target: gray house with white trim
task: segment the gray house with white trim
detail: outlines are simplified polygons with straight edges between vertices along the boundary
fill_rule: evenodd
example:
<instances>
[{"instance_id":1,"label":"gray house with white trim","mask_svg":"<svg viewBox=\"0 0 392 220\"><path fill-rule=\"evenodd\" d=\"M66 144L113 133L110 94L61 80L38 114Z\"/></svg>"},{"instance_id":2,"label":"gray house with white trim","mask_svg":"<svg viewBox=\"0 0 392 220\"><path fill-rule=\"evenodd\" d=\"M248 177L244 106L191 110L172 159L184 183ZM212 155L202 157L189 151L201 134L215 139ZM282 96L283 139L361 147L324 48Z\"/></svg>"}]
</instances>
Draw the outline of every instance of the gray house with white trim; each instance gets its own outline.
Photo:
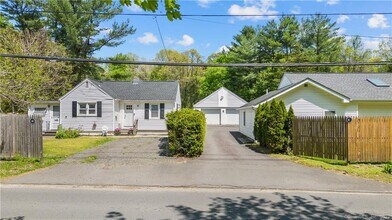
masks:
<instances>
[{"instance_id":1,"label":"gray house with white trim","mask_svg":"<svg viewBox=\"0 0 392 220\"><path fill-rule=\"evenodd\" d=\"M283 100L287 109L292 105L295 116L348 116L352 117L375 116L392 116L392 73L292 73L286 73L282 78L278 89L255 99L240 107L240 132L252 138L254 125L255 111L259 105L274 99L279 100Z\"/></svg>"},{"instance_id":2,"label":"gray house with white trim","mask_svg":"<svg viewBox=\"0 0 392 220\"><path fill-rule=\"evenodd\" d=\"M147 131L166 131L166 126L165 117L167 113L177 110L181 108L181 100L179 84L177 81L143 81L139 80L127 81L102 81L86 79L73 88L73 89L59 99L59 104L58 113L50 113L53 109L54 104L41 103L32 105L29 109L29 114L34 114L36 109L42 110L43 106L47 106L45 114L52 115L58 115L58 124L60 124L65 128L71 128L80 129L87 132L100 132L103 128L108 131L113 131L117 128L124 129L128 129L134 126L135 122L138 121L138 130ZM47 126L51 130L56 130L57 126Z\"/></svg>"}]
</instances>

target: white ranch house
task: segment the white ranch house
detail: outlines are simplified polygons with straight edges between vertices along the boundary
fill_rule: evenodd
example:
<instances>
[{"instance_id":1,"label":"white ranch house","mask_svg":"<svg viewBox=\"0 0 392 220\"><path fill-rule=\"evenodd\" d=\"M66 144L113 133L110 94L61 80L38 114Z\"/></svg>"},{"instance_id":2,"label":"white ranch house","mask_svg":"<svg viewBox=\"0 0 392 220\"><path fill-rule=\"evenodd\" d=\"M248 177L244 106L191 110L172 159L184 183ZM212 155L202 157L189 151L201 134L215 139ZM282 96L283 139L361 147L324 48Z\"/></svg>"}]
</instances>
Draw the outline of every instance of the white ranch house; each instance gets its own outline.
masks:
<instances>
[{"instance_id":1,"label":"white ranch house","mask_svg":"<svg viewBox=\"0 0 392 220\"><path fill-rule=\"evenodd\" d=\"M194 105L194 109L201 111L205 114L207 124L212 125L239 125L239 113L238 108L247 102L226 88L222 87L211 94Z\"/></svg>"},{"instance_id":2,"label":"white ranch house","mask_svg":"<svg viewBox=\"0 0 392 220\"><path fill-rule=\"evenodd\" d=\"M320 73L315 74L293 73L286 73L282 78L278 89L253 100L239 108L240 110L240 132L251 138L254 138L253 131L254 125L255 111L260 104L273 100L283 100L287 109L292 105L295 116L348 116L352 117L371 116L392 116L392 73L348 73L344 74Z\"/></svg>"},{"instance_id":3,"label":"white ranch house","mask_svg":"<svg viewBox=\"0 0 392 220\"><path fill-rule=\"evenodd\" d=\"M181 108L181 101L179 83L176 81L143 81L135 79L134 81L102 81L87 79L80 83L57 101L43 102L34 104L29 107L29 114L42 114L44 121L43 125L44 131L55 131L60 123L65 128L71 128L80 129L86 132L101 132L104 127L108 131L113 131L117 128L124 129L128 129L134 126L137 119L138 123L138 130L147 131L166 131L165 117L167 113L177 110Z\"/></svg>"}]
</instances>

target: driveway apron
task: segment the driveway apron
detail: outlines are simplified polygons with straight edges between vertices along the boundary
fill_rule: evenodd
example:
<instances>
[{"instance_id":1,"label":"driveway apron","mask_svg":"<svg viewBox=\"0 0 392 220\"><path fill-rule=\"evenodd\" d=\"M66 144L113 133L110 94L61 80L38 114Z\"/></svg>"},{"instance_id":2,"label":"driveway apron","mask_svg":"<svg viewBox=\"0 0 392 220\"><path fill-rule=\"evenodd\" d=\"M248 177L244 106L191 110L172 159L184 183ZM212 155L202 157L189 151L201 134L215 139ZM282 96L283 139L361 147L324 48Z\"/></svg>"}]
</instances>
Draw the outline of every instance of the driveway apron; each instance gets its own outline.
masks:
<instances>
[{"instance_id":1,"label":"driveway apron","mask_svg":"<svg viewBox=\"0 0 392 220\"><path fill-rule=\"evenodd\" d=\"M338 191L355 191L392 192L392 184L386 184L345 175L326 171L319 168L311 168L288 161L272 158L267 155L256 153L237 141L238 127L228 126L208 126L203 155L196 159L174 158L165 156L165 150L161 149L166 139L152 137L124 138L105 144L98 148L87 150L68 159L59 165L5 180L4 183L25 184L59 184L82 185L150 186L185 187L217 187L271 189ZM97 155L97 160L92 163L82 163L83 159L91 155Z\"/></svg>"}]
</instances>

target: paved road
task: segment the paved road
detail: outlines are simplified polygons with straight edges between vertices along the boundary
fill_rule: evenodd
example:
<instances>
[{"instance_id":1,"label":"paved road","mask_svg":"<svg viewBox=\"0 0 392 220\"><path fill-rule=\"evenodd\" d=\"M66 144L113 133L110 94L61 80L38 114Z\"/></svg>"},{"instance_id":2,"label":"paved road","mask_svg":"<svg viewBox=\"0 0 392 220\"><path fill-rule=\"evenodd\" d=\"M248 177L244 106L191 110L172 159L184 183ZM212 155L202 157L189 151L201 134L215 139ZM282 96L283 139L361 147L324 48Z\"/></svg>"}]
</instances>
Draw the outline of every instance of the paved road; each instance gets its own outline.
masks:
<instances>
[{"instance_id":1,"label":"paved road","mask_svg":"<svg viewBox=\"0 0 392 220\"><path fill-rule=\"evenodd\" d=\"M0 218L11 219L113 219L185 219L189 220L210 219L350 219L392 219L392 213L391 209L392 203L390 195L368 194L304 192L257 190L199 189L142 188L136 189L102 189L55 187L36 187L26 186L22 187L4 186L1 189L1 207Z\"/></svg>"},{"instance_id":2,"label":"paved road","mask_svg":"<svg viewBox=\"0 0 392 220\"><path fill-rule=\"evenodd\" d=\"M237 188L258 189L293 189L327 191L353 191L392 192L392 184L385 184L330 172L317 168L306 167L292 162L273 158L257 153L238 143L232 134L236 131L236 127L208 127L204 153L200 158L192 159L171 158L164 156L164 151L158 147L163 143L157 138L140 138L120 139L114 142L108 143L99 148L86 151L71 158L59 165L7 180L5 183L22 184L55 184L78 185L106 185L129 186L156 186ZM83 159L90 155L97 155L98 159L91 164L81 163Z\"/></svg>"}]
</instances>

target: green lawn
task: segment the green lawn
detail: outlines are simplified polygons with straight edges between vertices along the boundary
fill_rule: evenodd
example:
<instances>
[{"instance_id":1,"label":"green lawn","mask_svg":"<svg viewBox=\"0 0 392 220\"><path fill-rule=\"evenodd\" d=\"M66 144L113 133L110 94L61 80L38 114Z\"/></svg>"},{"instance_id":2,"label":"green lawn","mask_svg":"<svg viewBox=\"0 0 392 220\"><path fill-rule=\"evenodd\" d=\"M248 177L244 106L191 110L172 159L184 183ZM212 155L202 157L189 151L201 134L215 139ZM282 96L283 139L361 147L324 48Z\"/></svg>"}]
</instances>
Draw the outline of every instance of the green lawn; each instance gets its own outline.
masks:
<instances>
[{"instance_id":1,"label":"green lawn","mask_svg":"<svg viewBox=\"0 0 392 220\"><path fill-rule=\"evenodd\" d=\"M319 158L302 157L283 154L274 154L265 149L261 149L258 145L249 145L248 147L259 153L265 153L274 158L289 160L299 164L305 165L311 167L316 167L331 171L350 175L363 178L376 180L381 182L392 183L392 175L383 172L383 168L385 164L374 164L360 163L348 164L343 161L330 160L326 160Z\"/></svg>"},{"instance_id":2,"label":"green lawn","mask_svg":"<svg viewBox=\"0 0 392 220\"><path fill-rule=\"evenodd\" d=\"M2 160L0 163L0 177L2 178L16 175L34 170L45 167L51 166L58 163L66 158L84 150L92 148L113 140L113 138L107 137L81 137L73 139L56 139L52 137L44 137L44 158L40 161L36 159L24 158L18 157L12 160L8 161Z\"/></svg>"}]
</instances>

